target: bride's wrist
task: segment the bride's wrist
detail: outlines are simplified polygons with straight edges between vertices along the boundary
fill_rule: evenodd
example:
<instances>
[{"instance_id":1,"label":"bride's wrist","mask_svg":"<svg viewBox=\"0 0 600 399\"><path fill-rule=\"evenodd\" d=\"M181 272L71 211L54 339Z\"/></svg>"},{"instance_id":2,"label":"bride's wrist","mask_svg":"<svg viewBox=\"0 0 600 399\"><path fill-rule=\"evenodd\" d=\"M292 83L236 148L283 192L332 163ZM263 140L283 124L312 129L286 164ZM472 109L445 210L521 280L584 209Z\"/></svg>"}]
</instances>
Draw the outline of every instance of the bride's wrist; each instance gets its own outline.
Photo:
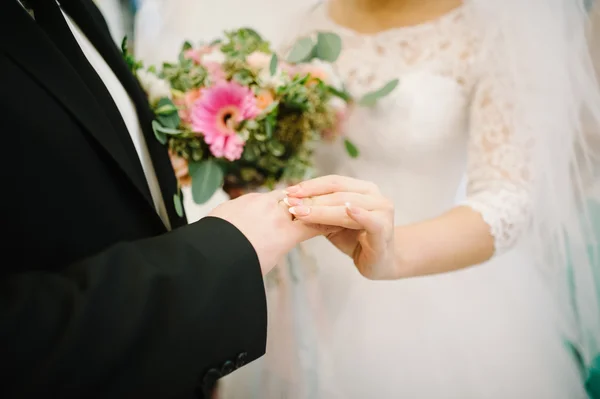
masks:
<instances>
[{"instance_id":1,"label":"bride's wrist","mask_svg":"<svg viewBox=\"0 0 600 399\"><path fill-rule=\"evenodd\" d=\"M393 250L394 264L395 279L402 279L412 277L418 275L417 270L418 270L419 260L418 254L411 250L408 237L411 237L407 227L396 227L395 230Z\"/></svg>"}]
</instances>

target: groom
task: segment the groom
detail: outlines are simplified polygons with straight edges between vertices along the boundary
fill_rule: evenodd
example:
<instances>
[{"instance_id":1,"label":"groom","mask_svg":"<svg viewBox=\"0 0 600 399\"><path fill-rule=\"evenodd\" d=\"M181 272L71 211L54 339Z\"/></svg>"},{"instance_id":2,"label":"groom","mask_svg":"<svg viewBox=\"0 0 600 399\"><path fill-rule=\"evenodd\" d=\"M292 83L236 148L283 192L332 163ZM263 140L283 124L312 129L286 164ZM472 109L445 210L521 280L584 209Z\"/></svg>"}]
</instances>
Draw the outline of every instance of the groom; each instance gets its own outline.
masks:
<instances>
[{"instance_id":1,"label":"groom","mask_svg":"<svg viewBox=\"0 0 600 399\"><path fill-rule=\"evenodd\" d=\"M35 0L1 0L0 5L0 66L2 150L2 264L0 279L0 398L179 398L206 397L218 379L264 354L267 316L262 278L292 246L318 233L300 223L293 223L279 193L245 196L217 207L210 217L188 226L184 217L178 217L173 201L177 186L166 151L153 136L151 125L152 115L143 93L112 42L107 26L91 0Z\"/></svg>"}]
</instances>

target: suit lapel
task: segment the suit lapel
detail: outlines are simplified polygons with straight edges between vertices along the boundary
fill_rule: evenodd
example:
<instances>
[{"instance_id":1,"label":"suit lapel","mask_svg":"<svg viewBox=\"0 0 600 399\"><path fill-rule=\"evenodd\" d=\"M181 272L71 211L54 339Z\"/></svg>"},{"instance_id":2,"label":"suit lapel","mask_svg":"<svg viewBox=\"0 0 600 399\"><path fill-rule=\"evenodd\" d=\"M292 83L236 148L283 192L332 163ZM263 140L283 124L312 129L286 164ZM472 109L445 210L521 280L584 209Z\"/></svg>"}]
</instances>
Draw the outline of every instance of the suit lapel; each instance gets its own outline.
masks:
<instances>
[{"instance_id":1,"label":"suit lapel","mask_svg":"<svg viewBox=\"0 0 600 399\"><path fill-rule=\"evenodd\" d=\"M177 190L177 182L173 172L166 148L156 140L151 126L154 116L148 104L147 98L138 81L131 72L124 60L122 54L114 42L100 12L91 0L68 0L62 2L62 7L73 19L109 65L127 92L134 103L137 111L138 117L160 186L162 194L172 227L177 227L187 223L186 219L177 215L172 198Z\"/></svg>"},{"instance_id":2,"label":"suit lapel","mask_svg":"<svg viewBox=\"0 0 600 399\"><path fill-rule=\"evenodd\" d=\"M119 138L95 96L88 88L74 68L18 2L4 0L0 6L0 48L35 79L43 87L82 125L83 131L91 136L105 153L109 162L115 164L128 177L134 188L155 217L162 224L155 210L148 186L137 158L132 156L135 152L128 151Z\"/></svg>"}]
</instances>

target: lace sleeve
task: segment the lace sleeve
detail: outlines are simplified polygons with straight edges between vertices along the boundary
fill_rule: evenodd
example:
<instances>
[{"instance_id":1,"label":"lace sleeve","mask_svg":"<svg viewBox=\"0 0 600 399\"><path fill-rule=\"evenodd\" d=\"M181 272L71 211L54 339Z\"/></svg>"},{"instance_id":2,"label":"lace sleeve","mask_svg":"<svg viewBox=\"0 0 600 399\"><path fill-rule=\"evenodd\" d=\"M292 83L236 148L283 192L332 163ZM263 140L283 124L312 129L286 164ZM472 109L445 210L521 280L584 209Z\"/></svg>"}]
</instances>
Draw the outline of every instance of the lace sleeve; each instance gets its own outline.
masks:
<instances>
[{"instance_id":1,"label":"lace sleeve","mask_svg":"<svg viewBox=\"0 0 600 399\"><path fill-rule=\"evenodd\" d=\"M495 254L499 254L514 245L529 220L531 207L530 184L531 167L527 153L527 147L532 144L518 138L514 131L515 115L512 98L514 94L510 87L496 77L484 76L475 87L471 105L469 146L468 151L468 180L466 205L480 213L484 220L488 224L495 243Z\"/></svg>"}]
</instances>

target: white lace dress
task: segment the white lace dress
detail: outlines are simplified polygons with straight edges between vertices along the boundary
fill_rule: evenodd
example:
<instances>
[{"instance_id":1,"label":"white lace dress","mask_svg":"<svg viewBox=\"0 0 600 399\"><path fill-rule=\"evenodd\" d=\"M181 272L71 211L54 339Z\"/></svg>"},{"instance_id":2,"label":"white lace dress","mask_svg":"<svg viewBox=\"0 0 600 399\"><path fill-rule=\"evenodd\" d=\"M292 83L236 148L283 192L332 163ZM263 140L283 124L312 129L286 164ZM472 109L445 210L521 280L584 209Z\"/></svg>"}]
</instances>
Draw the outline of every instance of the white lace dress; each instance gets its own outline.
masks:
<instances>
[{"instance_id":1,"label":"white lace dress","mask_svg":"<svg viewBox=\"0 0 600 399\"><path fill-rule=\"evenodd\" d=\"M545 291L533 265L515 243L528 218L529 198L527 194L527 164L522 144L512 138L508 122L511 117L510 92L504 92L479 55L477 35L470 27L466 5L430 23L386 31L373 35L362 35L332 23L322 5L309 18L310 29L334 31L341 35L344 49L336 65L349 90L357 96L380 87L392 78L401 79L396 90L372 109L356 108L347 123L345 133L361 151L359 159L350 160L339 145L324 149L322 172L346 175L375 182L396 205L396 224L409 224L438 216L453 207L464 175L468 181L463 203L480 212L495 238L496 256L485 264L456 273L388 282L371 282L359 276L350 260L321 238L304 244L291 260L267 286L270 320L267 356L224 380L221 398L268 399L290 398L305 399L353 398L394 399L577 399L585 397L577 368L562 344L564 338L556 320L553 303Z\"/></svg>"}]
</instances>

